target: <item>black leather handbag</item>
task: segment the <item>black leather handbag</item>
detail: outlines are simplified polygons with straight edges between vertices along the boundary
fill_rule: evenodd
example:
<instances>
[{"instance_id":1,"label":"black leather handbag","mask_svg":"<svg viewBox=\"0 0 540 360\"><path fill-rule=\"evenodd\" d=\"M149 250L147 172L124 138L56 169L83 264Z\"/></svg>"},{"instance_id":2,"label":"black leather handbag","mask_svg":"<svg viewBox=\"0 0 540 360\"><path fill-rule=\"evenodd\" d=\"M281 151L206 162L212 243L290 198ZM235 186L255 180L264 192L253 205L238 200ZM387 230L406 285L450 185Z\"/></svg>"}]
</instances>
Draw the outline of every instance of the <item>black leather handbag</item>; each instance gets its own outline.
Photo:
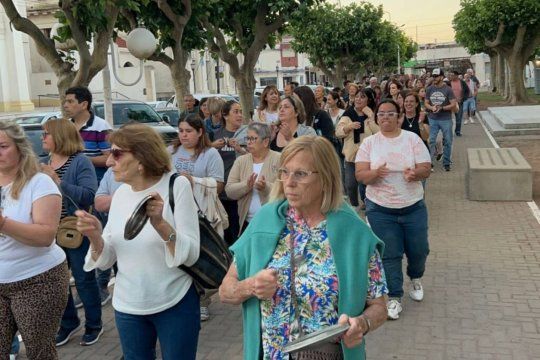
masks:
<instances>
[{"instance_id":1,"label":"black leather handbag","mask_svg":"<svg viewBox=\"0 0 540 360\"><path fill-rule=\"evenodd\" d=\"M200 208L195 199L198 209L198 217L200 233L200 253L199 258L196 263L191 266L180 265L179 268L189 274L197 284L206 289L217 289L221 284L232 262L232 256L225 241L215 230ZM180 174L174 174L170 177L169 186L169 203L173 213L175 208L174 197L174 181Z\"/></svg>"}]
</instances>

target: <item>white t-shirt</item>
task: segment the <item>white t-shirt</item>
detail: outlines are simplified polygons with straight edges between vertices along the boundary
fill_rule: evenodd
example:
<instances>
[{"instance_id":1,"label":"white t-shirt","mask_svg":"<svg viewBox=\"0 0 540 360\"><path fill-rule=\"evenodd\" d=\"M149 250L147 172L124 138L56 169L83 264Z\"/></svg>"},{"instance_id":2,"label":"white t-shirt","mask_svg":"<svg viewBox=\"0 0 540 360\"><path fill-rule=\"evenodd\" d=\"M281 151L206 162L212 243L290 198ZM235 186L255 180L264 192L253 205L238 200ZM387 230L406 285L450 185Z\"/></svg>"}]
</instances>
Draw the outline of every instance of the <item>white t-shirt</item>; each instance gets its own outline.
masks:
<instances>
[{"instance_id":1,"label":"white t-shirt","mask_svg":"<svg viewBox=\"0 0 540 360\"><path fill-rule=\"evenodd\" d=\"M335 128L337 125L338 121L341 117L345 111L344 109L340 109L339 108L338 113L334 118L332 115L329 109L328 112L330 116Z\"/></svg>"},{"instance_id":2,"label":"white t-shirt","mask_svg":"<svg viewBox=\"0 0 540 360\"><path fill-rule=\"evenodd\" d=\"M138 315L154 314L165 310L177 304L188 291L192 283L191 276L176 267L182 264L189 266L198 260L200 242L198 217L190 182L184 177L177 177L174 188L175 210L174 217L169 204L169 179L172 172L164 175L159 182L147 189L140 191L133 191L130 185L126 184L121 185L113 196L109 214L109 220L103 232L104 248L99 258L94 262L88 250L84 271L90 271L98 267L103 270L109 268L117 261L118 267L113 298L113 307L118 311L129 314ZM141 200L152 192L159 193L164 202L163 218L176 229L176 245L174 259L164 241L148 220L139 234L131 241L124 240L124 228L127 221Z\"/></svg>"},{"instance_id":3,"label":"white t-shirt","mask_svg":"<svg viewBox=\"0 0 540 360\"><path fill-rule=\"evenodd\" d=\"M8 236L0 234L0 283L10 283L27 279L45 272L62 263L66 257L64 251L51 238L51 245L47 247L34 247L26 245ZM3 215L7 217L11 220L27 224L33 224L31 214L33 202L47 195L56 195L60 196L60 192L57 186L49 176L42 173L37 173L23 188L17 201L11 197L11 184L2 188L1 194L2 200Z\"/></svg>"},{"instance_id":4,"label":"white t-shirt","mask_svg":"<svg viewBox=\"0 0 540 360\"><path fill-rule=\"evenodd\" d=\"M431 162L430 155L425 145L417 134L407 131L401 131L401 134L395 138L387 138L380 132L374 135L367 137L361 144L356 157L356 162L370 162L370 169L376 169L385 164L391 172L384 178L379 180L373 184L368 185L366 191L366 197L378 205L390 208L403 208L412 205L422 199L424 191L420 181L407 182L403 173L405 169L410 168L414 169L416 164L422 163Z\"/></svg>"},{"instance_id":5,"label":"white t-shirt","mask_svg":"<svg viewBox=\"0 0 540 360\"><path fill-rule=\"evenodd\" d=\"M261 207L262 206L261 201L258 190L254 188L253 187L251 200L246 220L248 222L252 221L251 220ZM264 164L264 163L255 164L254 162L253 167L253 173L256 173L258 177L259 176L261 171Z\"/></svg>"}]
</instances>

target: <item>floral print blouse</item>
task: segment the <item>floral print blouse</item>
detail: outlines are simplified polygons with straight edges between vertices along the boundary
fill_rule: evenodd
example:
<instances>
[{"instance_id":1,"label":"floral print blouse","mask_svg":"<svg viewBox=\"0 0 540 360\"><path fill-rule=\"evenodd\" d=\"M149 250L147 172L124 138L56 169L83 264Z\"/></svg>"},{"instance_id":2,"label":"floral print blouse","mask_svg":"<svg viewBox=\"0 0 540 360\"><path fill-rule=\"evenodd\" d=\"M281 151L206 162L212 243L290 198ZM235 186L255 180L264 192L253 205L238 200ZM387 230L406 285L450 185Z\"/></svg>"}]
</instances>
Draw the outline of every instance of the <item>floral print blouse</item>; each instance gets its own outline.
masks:
<instances>
[{"instance_id":1,"label":"floral print blouse","mask_svg":"<svg viewBox=\"0 0 540 360\"><path fill-rule=\"evenodd\" d=\"M263 358L272 360L289 359L281 350L287 343L298 338L301 334L308 334L328 326L336 324L339 316L338 309L338 281L337 274L326 229L326 219L312 229L291 207L287 214L287 224L280 237L274 254L267 268L276 270L278 274L278 288L272 299L260 301L261 315ZM384 271L379 253L376 250L369 260L368 289L367 300L375 299L388 293ZM291 295L291 277L290 244L293 237L295 254L295 281L296 305ZM295 311L299 311L299 324L296 319Z\"/></svg>"}]
</instances>

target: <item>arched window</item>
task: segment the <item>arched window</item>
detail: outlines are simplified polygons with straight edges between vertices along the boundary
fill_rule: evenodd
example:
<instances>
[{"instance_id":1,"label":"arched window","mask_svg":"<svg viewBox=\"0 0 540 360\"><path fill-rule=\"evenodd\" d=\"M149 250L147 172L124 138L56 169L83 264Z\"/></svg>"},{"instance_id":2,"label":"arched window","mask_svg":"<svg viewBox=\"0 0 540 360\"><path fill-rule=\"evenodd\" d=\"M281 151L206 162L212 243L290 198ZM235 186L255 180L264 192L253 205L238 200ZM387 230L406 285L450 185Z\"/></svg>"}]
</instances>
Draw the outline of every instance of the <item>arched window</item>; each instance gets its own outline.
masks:
<instances>
[{"instance_id":1,"label":"arched window","mask_svg":"<svg viewBox=\"0 0 540 360\"><path fill-rule=\"evenodd\" d=\"M125 62L123 66L124 68L129 67L134 67L134 66L131 62L127 61L128 62Z\"/></svg>"}]
</instances>

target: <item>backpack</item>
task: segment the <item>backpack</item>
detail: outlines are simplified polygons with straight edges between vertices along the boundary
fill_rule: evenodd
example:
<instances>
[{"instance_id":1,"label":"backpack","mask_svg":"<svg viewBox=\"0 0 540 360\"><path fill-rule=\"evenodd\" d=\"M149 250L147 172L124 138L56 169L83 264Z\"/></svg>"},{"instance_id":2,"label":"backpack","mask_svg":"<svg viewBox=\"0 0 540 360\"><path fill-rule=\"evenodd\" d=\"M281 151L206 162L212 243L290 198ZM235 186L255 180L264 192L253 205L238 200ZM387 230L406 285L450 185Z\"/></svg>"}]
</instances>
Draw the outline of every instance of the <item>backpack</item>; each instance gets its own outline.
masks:
<instances>
[{"instance_id":1,"label":"backpack","mask_svg":"<svg viewBox=\"0 0 540 360\"><path fill-rule=\"evenodd\" d=\"M207 289L217 289L221 284L232 262L232 256L224 239L219 235L201 210L195 199L194 199L198 209L198 218L200 233L200 252L198 260L192 266L180 265L179 268L189 274L198 286ZM174 204L174 181L180 175L176 173L170 176L169 185L169 204L174 215L175 202Z\"/></svg>"}]
</instances>

